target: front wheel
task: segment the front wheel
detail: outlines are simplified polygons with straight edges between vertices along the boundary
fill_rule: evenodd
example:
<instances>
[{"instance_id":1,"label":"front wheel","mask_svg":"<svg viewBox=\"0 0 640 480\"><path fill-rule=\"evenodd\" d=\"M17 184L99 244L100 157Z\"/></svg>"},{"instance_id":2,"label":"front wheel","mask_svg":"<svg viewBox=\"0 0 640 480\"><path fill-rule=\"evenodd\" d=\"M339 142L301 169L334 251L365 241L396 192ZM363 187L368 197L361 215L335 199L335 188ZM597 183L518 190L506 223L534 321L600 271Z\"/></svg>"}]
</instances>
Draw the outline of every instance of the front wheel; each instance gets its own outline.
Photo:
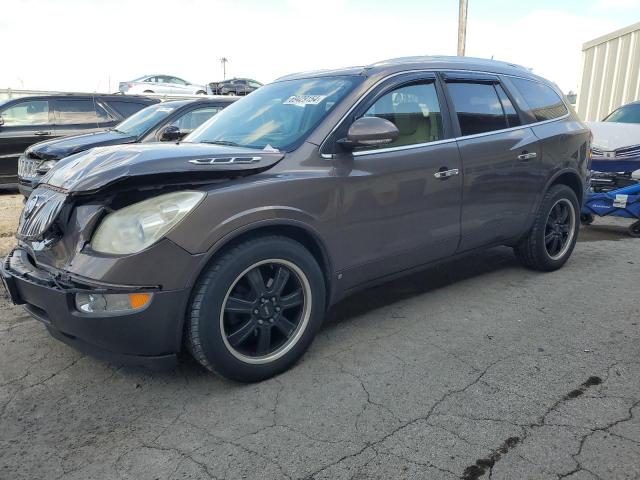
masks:
<instances>
[{"instance_id":1,"label":"front wheel","mask_svg":"<svg viewBox=\"0 0 640 480\"><path fill-rule=\"evenodd\" d=\"M554 185L545 195L534 220L531 230L515 249L516 255L523 264L529 268L542 271L551 271L561 268L569 258L575 246L577 239L579 223L579 203L573 190L565 185Z\"/></svg>"},{"instance_id":2,"label":"front wheel","mask_svg":"<svg viewBox=\"0 0 640 480\"><path fill-rule=\"evenodd\" d=\"M312 254L299 243L286 237L271 236L255 238L239 244L215 260L202 275L194 288L186 320L186 344L194 358L205 367L230 379L246 382L259 381L281 373L295 363L308 348L322 322L325 311L325 286L323 274Z\"/></svg>"},{"instance_id":3,"label":"front wheel","mask_svg":"<svg viewBox=\"0 0 640 480\"><path fill-rule=\"evenodd\" d=\"M629 226L629 235L635 238L640 238L640 220L639 220Z\"/></svg>"}]
</instances>

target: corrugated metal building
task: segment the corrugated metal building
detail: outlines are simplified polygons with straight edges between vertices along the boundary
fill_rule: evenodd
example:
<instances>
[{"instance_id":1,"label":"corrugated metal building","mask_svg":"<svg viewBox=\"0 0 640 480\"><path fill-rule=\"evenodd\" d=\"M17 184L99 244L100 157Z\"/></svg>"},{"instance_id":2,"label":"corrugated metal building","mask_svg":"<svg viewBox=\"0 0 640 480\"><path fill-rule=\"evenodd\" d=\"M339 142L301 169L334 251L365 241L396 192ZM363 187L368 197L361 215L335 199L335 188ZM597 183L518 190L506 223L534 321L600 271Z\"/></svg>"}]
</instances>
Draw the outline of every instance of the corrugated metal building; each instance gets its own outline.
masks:
<instances>
[{"instance_id":1,"label":"corrugated metal building","mask_svg":"<svg viewBox=\"0 0 640 480\"><path fill-rule=\"evenodd\" d=\"M640 99L640 22L585 43L582 48L582 64L577 103L577 111L584 120L593 121L599 121L619 106Z\"/></svg>"}]
</instances>

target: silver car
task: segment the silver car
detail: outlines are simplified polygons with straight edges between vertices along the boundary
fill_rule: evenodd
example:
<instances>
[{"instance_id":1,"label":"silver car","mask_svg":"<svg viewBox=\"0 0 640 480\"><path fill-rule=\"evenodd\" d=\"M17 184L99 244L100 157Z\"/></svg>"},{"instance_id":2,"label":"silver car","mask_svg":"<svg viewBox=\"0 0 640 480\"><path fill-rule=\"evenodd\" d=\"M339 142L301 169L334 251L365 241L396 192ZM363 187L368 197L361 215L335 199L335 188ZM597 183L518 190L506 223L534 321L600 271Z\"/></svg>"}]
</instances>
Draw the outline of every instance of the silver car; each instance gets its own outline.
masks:
<instances>
[{"instance_id":1,"label":"silver car","mask_svg":"<svg viewBox=\"0 0 640 480\"><path fill-rule=\"evenodd\" d=\"M196 85L177 77L166 75L148 75L137 78L131 81L119 83L119 92L127 94L144 94L148 93L171 94L180 94L191 95L206 94L206 87L202 85Z\"/></svg>"}]
</instances>

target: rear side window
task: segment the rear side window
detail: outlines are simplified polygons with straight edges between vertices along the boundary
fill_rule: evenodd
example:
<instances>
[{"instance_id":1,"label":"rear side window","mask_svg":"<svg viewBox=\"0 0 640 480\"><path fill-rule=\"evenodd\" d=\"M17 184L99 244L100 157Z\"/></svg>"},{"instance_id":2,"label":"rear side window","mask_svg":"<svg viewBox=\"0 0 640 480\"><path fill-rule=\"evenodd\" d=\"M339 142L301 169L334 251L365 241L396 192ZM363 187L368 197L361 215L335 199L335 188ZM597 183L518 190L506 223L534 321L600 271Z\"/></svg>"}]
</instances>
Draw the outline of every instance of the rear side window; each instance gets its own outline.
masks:
<instances>
[{"instance_id":1,"label":"rear side window","mask_svg":"<svg viewBox=\"0 0 640 480\"><path fill-rule=\"evenodd\" d=\"M399 131L399 136L397 140L391 143L380 146L379 148L384 148L420 144L438 140L443 137L441 110L433 82L402 86L383 95L368 109L364 116L373 116L383 118L395 124ZM367 145L366 150L373 149Z\"/></svg>"},{"instance_id":2,"label":"rear side window","mask_svg":"<svg viewBox=\"0 0 640 480\"><path fill-rule=\"evenodd\" d=\"M105 110L95 101L88 99L58 99L56 105L56 123L61 125L68 124L96 124L110 121L112 119Z\"/></svg>"},{"instance_id":3,"label":"rear side window","mask_svg":"<svg viewBox=\"0 0 640 480\"><path fill-rule=\"evenodd\" d=\"M516 78L510 78L511 82L524 99L527 105L517 105L523 110L528 111L534 116L537 121L545 121L560 117L567 113L567 108L558 94L550 87L541 83L534 81Z\"/></svg>"},{"instance_id":4,"label":"rear side window","mask_svg":"<svg viewBox=\"0 0 640 480\"><path fill-rule=\"evenodd\" d=\"M144 104L132 102L119 101L107 100L106 103L112 108L120 115L124 118L127 118L137 112L143 108L145 108L149 104Z\"/></svg>"},{"instance_id":5,"label":"rear side window","mask_svg":"<svg viewBox=\"0 0 640 480\"><path fill-rule=\"evenodd\" d=\"M447 86L455 108L462 135L465 136L493 131L508 128L509 124L499 96L493 84L466 82L449 82Z\"/></svg>"}]
</instances>

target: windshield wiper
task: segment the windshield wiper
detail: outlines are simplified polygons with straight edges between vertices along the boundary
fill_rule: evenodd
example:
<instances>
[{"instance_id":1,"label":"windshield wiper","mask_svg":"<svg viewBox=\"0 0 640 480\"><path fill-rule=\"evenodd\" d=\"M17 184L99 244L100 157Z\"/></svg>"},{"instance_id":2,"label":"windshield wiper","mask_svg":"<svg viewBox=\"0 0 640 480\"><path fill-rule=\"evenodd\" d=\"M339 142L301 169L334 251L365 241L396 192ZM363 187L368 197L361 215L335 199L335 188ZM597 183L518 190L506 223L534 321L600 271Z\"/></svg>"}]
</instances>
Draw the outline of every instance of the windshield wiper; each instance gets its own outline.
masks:
<instances>
[{"instance_id":1,"label":"windshield wiper","mask_svg":"<svg viewBox=\"0 0 640 480\"><path fill-rule=\"evenodd\" d=\"M235 142L229 141L220 140L216 141L204 141L201 143L212 144L228 146L239 146L239 144Z\"/></svg>"}]
</instances>

